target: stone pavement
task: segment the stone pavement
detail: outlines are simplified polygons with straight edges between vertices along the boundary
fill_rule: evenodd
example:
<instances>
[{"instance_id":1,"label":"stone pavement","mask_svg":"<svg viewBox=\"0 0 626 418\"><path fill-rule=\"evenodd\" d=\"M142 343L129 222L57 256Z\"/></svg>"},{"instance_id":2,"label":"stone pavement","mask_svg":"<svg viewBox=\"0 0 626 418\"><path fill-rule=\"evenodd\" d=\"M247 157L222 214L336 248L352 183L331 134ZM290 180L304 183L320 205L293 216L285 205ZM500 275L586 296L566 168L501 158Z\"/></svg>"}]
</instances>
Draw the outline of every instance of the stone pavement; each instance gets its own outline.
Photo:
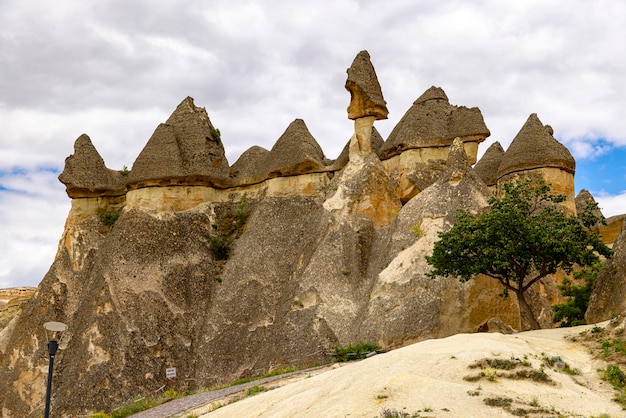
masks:
<instances>
[{"instance_id":1,"label":"stone pavement","mask_svg":"<svg viewBox=\"0 0 626 418\"><path fill-rule=\"evenodd\" d=\"M317 367L256 380L242 384L212 391L203 392L179 398L165 403L156 407L132 415L133 418L168 418L179 417L183 418L190 414L192 410L202 407L213 402L241 392L245 392L249 388L269 383L276 382L299 376L305 377L314 374L322 373L324 371L341 366L341 363Z\"/></svg>"}]
</instances>

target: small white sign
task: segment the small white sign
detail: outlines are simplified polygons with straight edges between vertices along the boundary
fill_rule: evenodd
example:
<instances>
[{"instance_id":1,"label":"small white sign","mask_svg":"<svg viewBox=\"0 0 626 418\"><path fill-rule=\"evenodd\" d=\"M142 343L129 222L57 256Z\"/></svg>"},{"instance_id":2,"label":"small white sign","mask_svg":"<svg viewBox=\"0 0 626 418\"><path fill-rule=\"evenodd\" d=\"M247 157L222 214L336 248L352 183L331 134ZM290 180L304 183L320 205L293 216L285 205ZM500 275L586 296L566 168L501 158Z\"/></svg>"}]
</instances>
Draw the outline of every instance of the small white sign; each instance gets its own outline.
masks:
<instances>
[{"instance_id":1,"label":"small white sign","mask_svg":"<svg viewBox=\"0 0 626 418\"><path fill-rule=\"evenodd\" d=\"M176 378L176 368L174 367L170 368L167 368L166 371L166 378L170 379L175 378Z\"/></svg>"}]
</instances>

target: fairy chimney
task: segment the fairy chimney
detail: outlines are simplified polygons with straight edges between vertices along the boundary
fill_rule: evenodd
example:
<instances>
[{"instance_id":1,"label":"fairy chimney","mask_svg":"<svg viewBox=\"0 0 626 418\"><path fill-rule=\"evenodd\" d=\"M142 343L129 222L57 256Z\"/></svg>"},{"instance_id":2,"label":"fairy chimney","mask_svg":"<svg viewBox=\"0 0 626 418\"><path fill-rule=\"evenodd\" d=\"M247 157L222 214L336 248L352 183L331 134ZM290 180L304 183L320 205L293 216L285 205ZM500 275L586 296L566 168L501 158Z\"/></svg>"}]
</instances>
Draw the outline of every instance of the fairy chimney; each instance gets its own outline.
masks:
<instances>
[{"instance_id":1,"label":"fairy chimney","mask_svg":"<svg viewBox=\"0 0 626 418\"><path fill-rule=\"evenodd\" d=\"M474 169L476 173L483 181L495 195L497 187L497 178L498 170L505 152L500 143L496 141L489 147L481 159L475 164Z\"/></svg>"},{"instance_id":2,"label":"fairy chimney","mask_svg":"<svg viewBox=\"0 0 626 418\"><path fill-rule=\"evenodd\" d=\"M552 192L565 195L567 200L561 204L571 213L576 213L574 186L575 160L567 148L554 138L552 128L548 125L544 125L534 112L529 117L510 145L503 157L498 172L497 189L501 190L504 183L521 178L532 178L539 175L547 184L551 184Z\"/></svg>"}]
</instances>

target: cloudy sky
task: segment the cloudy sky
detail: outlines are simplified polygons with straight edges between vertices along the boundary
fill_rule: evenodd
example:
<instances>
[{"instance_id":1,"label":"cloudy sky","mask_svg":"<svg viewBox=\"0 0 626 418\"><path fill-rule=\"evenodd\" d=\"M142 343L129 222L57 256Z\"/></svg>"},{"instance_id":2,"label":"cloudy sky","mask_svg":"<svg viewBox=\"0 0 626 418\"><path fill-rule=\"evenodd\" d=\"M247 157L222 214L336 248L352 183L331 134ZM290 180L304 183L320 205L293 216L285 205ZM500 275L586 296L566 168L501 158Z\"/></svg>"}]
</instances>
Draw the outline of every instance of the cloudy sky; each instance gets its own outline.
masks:
<instances>
[{"instance_id":1,"label":"cloudy sky","mask_svg":"<svg viewBox=\"0 0 626 418\"><path fill-rule=\"evenodd\" d=\"M101 0L97 2L60 0L4 0L0 1L0 241L0 287L38 284L52 262L71 202L57 178L77 136L87 133L110 169L129 168L153 132L187 95L194 97L196 105L205 107L214 125L220 129L230 164L252 144L270 148L294 118L303 118L329 158L336 158L353 131L346 114L350 94L344 89L347 68L360 50L368 49L390 111L389 119L375 123L384 139L417 97L432 85L444 88L452 104L479 107L492 134L481 147L480 154L496 139L506 148L532 112L554 128L555 136L568 147L577 160L576 189L587 188L595 196L607 217L626 211L626 2L573 0L501 1L331 0L299 1Z\"/></svg>"}]
</instances>

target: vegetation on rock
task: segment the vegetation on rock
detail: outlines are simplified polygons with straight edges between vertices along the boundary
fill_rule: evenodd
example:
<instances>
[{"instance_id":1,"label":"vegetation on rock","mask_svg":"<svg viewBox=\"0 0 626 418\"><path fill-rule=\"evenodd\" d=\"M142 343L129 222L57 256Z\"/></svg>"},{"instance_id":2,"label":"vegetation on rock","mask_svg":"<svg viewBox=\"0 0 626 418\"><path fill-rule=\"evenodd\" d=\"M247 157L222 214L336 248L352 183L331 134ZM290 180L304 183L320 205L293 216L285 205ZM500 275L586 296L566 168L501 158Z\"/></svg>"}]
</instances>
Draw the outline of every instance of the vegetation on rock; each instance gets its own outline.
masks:
<instances>
[{"instance_id":1,"label":"vegetation on rock","mask_svg":"<svg viewBox=\"0 0 626 418\"><path fill-rule=\"evenodd\" d=\"M222 214L218 216L218 220L217 224L213 225L215 232L206 235L208 241L207 245L217 260L227 260L230 256L231 246L235 239L239 237L242 232L250 212L248 198L244 195L234 210L226 209Z\"/></svg>"},{"instance_id":2,"label":"vegetation on rock","mask_svg":"<svg viewBox=\"0 0 626 418\"><path fill-rule=\"evenodd\" d=\"M565 201L565 196L550 194L550 186L540 179L525 179L503 184L504 193L502 197L492 197L489 202L491 208L486 212L478 214L458 212L455 225L449 230L439 234L440 240L435 244L432 256L426 258L428 263L434 267L429 276L458 276L461 281L468 281L481 273L498 281L503 285L505 296L510 291L514 291L519 303L521 316L529 323L532 329L539 329L540 325L525 297L525 293L534 283L560 270L571 273L575 267L593 266L602 256L610 257L612 252L590 228L599 220L592 212L592 205L587 207L581 217L566 215L557 204Z\"/></svg>"},{"instance_id":3,"label":"vegetation on rock","mask_svg":"<svg viewBox=\"0 0 626 418\"><path fill-rule=\"evenodd\" d=\"M332 350L331 356L338 362L343 362L366 358L369 353L375 353L382 348L376 344L363 342L359 342L355 344L351 344L346 347L337 346Z\"/></svg>"}]
</instances>

